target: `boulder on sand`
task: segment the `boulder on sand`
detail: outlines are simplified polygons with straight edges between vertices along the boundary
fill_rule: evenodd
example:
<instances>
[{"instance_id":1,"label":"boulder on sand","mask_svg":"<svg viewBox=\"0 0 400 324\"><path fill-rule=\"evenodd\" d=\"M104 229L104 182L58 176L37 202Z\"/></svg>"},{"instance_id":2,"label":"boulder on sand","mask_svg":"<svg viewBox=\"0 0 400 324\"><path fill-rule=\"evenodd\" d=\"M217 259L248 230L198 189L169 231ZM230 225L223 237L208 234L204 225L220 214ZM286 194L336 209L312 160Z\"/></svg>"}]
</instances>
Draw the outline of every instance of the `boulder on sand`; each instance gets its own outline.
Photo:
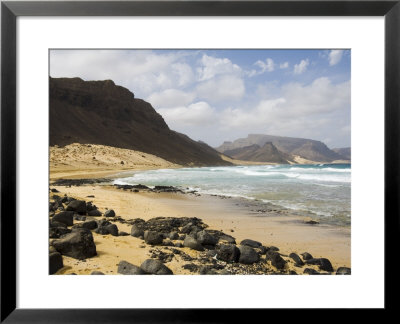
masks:
<instances>
[{"instance_id":1,"label":"boulder on sand","mask_svg":"<svg viewBox=\"0 0 400 324\"><path fill-rule=\"evenodd\" d=\"M107 210L104 214L105 217L115 217L116 215L113 209L109 209L111 210Z\"/></svg>"},{"instance_id":2,"label":"boulder on sand","mask_svg":"<svg viewBox=\"0 0 400 324\"><path fill-rule=\"evenodd\" d=\"M73 224L73 218L74 212L72 211L61 211L53 216L52 218L52 222L57 222L65 224L67 226L72 226Z\"/></svg>"},{"instance_id":3,"label":"boulder on sand","mask_svg":"<svg viewBox=\"0 0 400 324\"><path fill-rule=\"evenodd\" d=\"M86 206L86 202L82 200L72 200L68 205L66 209L66 211L73 211L79 214L84 215L86 214L87 210Z\"/></svg>"},{"instance_id":4,"label":"boulder on sand","mask_svg":"<svg viewBox=\"0 0 400 324\"><path fill-rule=\"evenodd\" d=\"M149 274L162 275L172 275L173 273L170 269L161 262L157 260L151 259L147 259L141 264L140 268L145 272Z\"/></svg>"},{"instance_id":5,"label":"boulder on sand","mask_svg":"<svg viewBox=\"0 0 400 324\"><path fill-rule=\"evenodd\" d=\"M95 243L94 244L92 233L87 229L81 228L83 229L74 229L71 233L67 234L62 238L58 240L54 240L52 243L53 247L60 253L63 255L69 256L76 259L84 259L92 257L97 255Z\"/></svg>"},{"instance_id":6,"label":"boulder on sand","mask_svg":"<svg viewBox=\"0 0 400 324\"><path fill-rule=\"evenodd\" d=\"M227 262L238 262L239 260L240 255L240 251L235 245L231 244L222 244L217 247L216 252L216 256L218 260L221 260Z\"/></svg>"},{"instance_id":7,"label":"boulder on sand","mask_svg":"<svg viewBox=\"0 0 400 324\"><path fill-rule=\"evenodd\" d=\"M120 274L127 275L138 275L145 274L145 272L139 267L132 264L128 262L127 261L121 260L118 265L118 270L116 271Z\"/></svg>"},{"instance_id":8,"label":"boulder on sand","mask_svg":"<svg viewBox=\"0 0 400 324\"><path fill-rule=\"evenodd\" d=\"M50 275L56 273L59 269L63 268L63 262L62 255L58 252L53 252L49 254L49 273Z\"/></svg>"},{"instance_id":9,"label":"boulder on sand","mask_svg":"<svg viewBox=\"0 0 400 324\"><path fill-rule=\"evenodd\" d=\"M240 245L239 248L240 252L239 263L246 264L251 264L255 263L259 261L259 255L252 247L245 245Z\"/></svg>"},{"instance_id":10,"label":"boulder on sand","mask_svg":"<svg viewBox=\"0 0 400 324\"><path fill-rule=\"evenodd\" d=\"M189 235L187 235L184 240L183 245L186 247L188 247L194 250L200 251L204 251L204 249L202 245L193 237Z\"/></svg>"}]
</instances>

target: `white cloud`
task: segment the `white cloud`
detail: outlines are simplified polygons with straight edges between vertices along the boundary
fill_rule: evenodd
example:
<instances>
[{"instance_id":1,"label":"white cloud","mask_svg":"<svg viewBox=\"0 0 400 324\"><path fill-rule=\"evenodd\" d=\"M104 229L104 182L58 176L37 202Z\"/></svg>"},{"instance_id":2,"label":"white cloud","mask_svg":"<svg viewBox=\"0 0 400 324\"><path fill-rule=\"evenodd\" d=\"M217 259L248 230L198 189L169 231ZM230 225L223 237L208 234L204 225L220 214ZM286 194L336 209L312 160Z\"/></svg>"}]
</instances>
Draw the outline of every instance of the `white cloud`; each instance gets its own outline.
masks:
<instances>
[{"instance_id":1,"label":"white cloud","mask_svg":"<svg viewBox=\"0 0 400 324\"><path fill-rule=\"evenodd\" d=\"M285 69L289 67L289 62L285 62L280 64L280 69Z\"/></svg>"},{"instance_id":2,"label":"white cloud","mask_svg":"<svg viewBox=\"0 0 400 324\"><path fill-rule=\"evenodd\" d=\"M309 136L312 138L322 138L318 133L323 129L331 133L336 132L328 127L338 127L334 120L337 119L342 123L346 118L350 118L350 83L349 81L338 84L332 84L328 78L319 78L309 85L305 85L298 83L291 83L283 86L280 94L277 98L261 100L253 109L239 108L233 109L231 108L225 109L221 115L221 124L224 129L236 129L250 133L258 132L282 135L292 134L292 136Z\"/></svg>"},{"instance_id":3,"label":"white cloud","mask_svg":"<svg viewBox=\"0 0 400 324\"><path fill-rule=\"evenodd\" d=\"M266 62L259 60L254 63L254 65L255 65L260 69L258 70L252 69L251 71L247 72L247 74L250 78L251 77L262 74L266 72L270 72L274 71L275 67L276 66L274 62L271 58L268 58L264 61Z\"/></svg>"},{"instance_id":4,"label":"white cloud","mask_svg":"<svg viewBox=\"0 0 400 324\"><path fill-rule=\"evenodd\" d=\"M167 89L160 92L153 93L145 100L152 104L153 107L158 107L167 108L171 107L184 106L190 103L194 100L195 96L193 93L188 93L180 90L174 89Z\"/></svg>"},{"instance_id":5,"label":"white cloud","mask_svg":"<svg viewBox=\"0 0 400 324\"><path fill-rule=\"evenodd\" d=\"M298 64L295 64L294 69L294 74L301 74L306 71L309 64L309 60L307 59L305 60L300 60L302 61Z\"/></svg>"},{"instance_id":6,"label":"white cloud","mask_svg":"<svg viewBox=\"0 0 400 324\"><path fill-rule=\"evenodd\" d=\"M331 50L329 54L329 65L332 66L337 64L341 61L344 51L342 50Z\"/></svg>"},{"instance_id":7,"label":"white cloud","mask_svg":"<svg viewBox=\"0 0 400 324\"><path fill-rule=\"evenodd\" d=\"M154 92L178 86L186 86L194 81L194 75L191 67L180 60L188 53L178 52L158 53L148 50L52 50L50 53L50 75L53 77L79 77L85 80L100 80L111 79L117 84L127 88L143 97L147 96Z\"/></svg>"},{"instance_id":8,"label":"white cloud","mask_svg":"<svg viewBox=\"0 0 400 324\"><path fill-rule=\"evenodd\" d=\"M197 72L199 77L199 81L203 81L211 79L220 74L237 74L241 72L241 68L237 65L232 63L229 59L225 58L217 58L204 54L200 60L201 66L197 68Z\"/></svg>"},{"instance_id":9,"label":"white cloud","mask_svg":"<svg viewBox=\"0 0 400 324\"><path fill-rule=\"evenodd\" d=\"M245 93L245 85L242 79L239 77L231 75L225 75L218 78L217 77L199 84L196 89L197 91L197 96L200 98L206 99L211 102L236 101L241 99Z\"/></svg>"},{"instance_id":10,"label":"white cloud","mask_svg":"<svg viewBox=\"0 0 400 324\"><path fill-rule=\"evenodd\" d=\"M161 108L157 110L163 117L171 128L181 128L190 125L195 126L199 126L212 123L216 120L215 115L215 110L206 102L202 101L200 102L194 103L187 106L182 106L170 108Z\"/></svg>"}]
</instances>

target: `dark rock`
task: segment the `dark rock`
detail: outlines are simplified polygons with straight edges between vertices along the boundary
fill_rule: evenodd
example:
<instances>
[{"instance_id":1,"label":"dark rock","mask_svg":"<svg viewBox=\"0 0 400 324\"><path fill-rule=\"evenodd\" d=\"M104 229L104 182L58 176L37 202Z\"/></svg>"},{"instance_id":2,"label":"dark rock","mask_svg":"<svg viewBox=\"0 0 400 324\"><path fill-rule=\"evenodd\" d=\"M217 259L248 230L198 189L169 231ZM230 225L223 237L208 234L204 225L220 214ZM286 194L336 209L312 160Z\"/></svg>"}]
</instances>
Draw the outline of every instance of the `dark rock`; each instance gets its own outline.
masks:
<instances>
[{"instance_id":1,"label":"dark rock","mask_svg":"<svg viewBox=\"0 0 400 324\"><path fill-rule=\"evenodd\" d=\"M93 195L89 195L85 197L89 198L95 198L95 196Z\"/></svg>"},{"instance_id":2,"label":"dark rock","mask_svg":"<svg viewBox=\"0 0 400 324\"><path fill-rule=\"evenodd\" d=\"M267 251L275 252L279 251L279 248L274 246L270 246L266 248L269 250Z\"/></svg>"},{"instance_id":3,"label":"dark rock","mask_svg":"<svg viewBox=\"0 0 400 324\"><path fill-rule=\"evenodd\" d=\"M339 267L336 272L336 275L351 275L351 268L345 267Z\"/></svg>"},{"instance_id":4,"label":"dark rock","mask_svg":"<svg viewBox=\"0 0 400 324\"><path fill-rule=\"evenodd\" d=\"M225 234L221 232L221 234L219 238L219 242L225 242L231 244L236 244L236 242L235 238L229 235Z\"/></svg>"},{"instance_id":5,"label":"dark rock","mask_svg":"<svg viewBox=\"0 0 400 324\"><path fill-rule=\"evenodd\" d=\"M289 273L291 275L297 275L297 272L293 270L290 270Z\"/></svg>"},{"instance_id":6,"label":"dark rock","mask_svg":"<svg viewBox=\"0 0 400 324\"><path fill-rule=\"evenodd\" d=\"M90 216L97 217L102 216L102 213L97 209L92 210L88 211L87 215Z\"/></svg>"},{"instance_id":7,"label":"dark rock","mask_svg":"<svg viewBox=\"0 0 400 324\"><path fill-rule=\"evenodd\" d=\"M63 262L62 255L58 252L53 252L49 254L49 273L50 275L56 273L59 269L63 268Z\"/></svg>"},{"instance_id":8,"label":"dark rock","mask_svg":"<svg viewBox=\"0 0 400 324\"><path fill-rule=\"evenodd\" d=\"M166 266L161 262L157 260L151 259L147 259L141 264L140 268L145 272L150 274L161 275L169 275L174 273Z\"/></svg>"},{"instance_id":9,"label":"dark rock","mask_svg":"<svg viewBox=\"0 0 400 324\"><path fill-rule=\"evenodd\" d=\"M63 211L59 213L54 215L52 219L52 222L59 222L64 224L67 226L72 226L73 224L73 218L74 212L70 211Z\"/></svg>"},{"instance_id":10,"label":"dark rock","mask_svg":"<svg viewBox=\"0 0 400 324\"><path fill-rule=\"evenodd\" d=\"M119 262L117 271L119 274L128 275L138 275L145 274L145 273L141 268L126 261L123 260Z\"/></svg>"},{"instance_id":11,"label":"dark rock","mask_svg":"<svg viewBox=\"0 0 400 324\"><path fill-rule=\"evenodd\" d=\"M217 254L217 259L227 262L238 262L239 260L240 255L240 251L235 245L231 244L222 244L224 245L219 245L216 250Z\"/></svg>"},{"instance_id":12,"label":"dark rock","mask_svg":"<svg viewBox=\"0 0 400 324\"><path fill-rule=\"evenodd\" d=\"M88 179L58 179L53 182L53 185L60 186L78 186L88 184L107 183L108 183L112 180L110 179L102 178L94 179L96 178L92 178Z\"/></svg>"},{"instance_id":13,"label":"dark rock","mask_svg":"<svg viewBox=\"0 0 400 324\"><path fill-rule=\"evenodd\" d=\"M331 263L328 259L324 258L314 258L306 261L306 264L318 265L320 270L329 271L327 272L332 272L334 271Z\"/></svg>"},{"instance_id":14,"label":"dark rock","mask_svg":"<svg viewBox=\"0 0 400 324\"><path fill-rule=\"evenodd\" d=\"M302 253L301 255L304 261L306 261L312 259L313 259L313 257L310 253L306 252Z\"/></svg>"},{"instance_id":15,"label":"dark rock","mask_svg":"<svg viewBox=\"0 0 400 324\"><path fill-rule=\"evenodd\" d=\"M175 246L175 245L171 240L167 238L168 239L164 239L162 242L162 246Z\"/></svg>"},{"instance_id":16,"label":"dark rock","mask_svg":"<svg viewBox=\"0 0 400 324\"><path fill-rule=\"evenodd\" d=\"M153 231L145 231L144 234L144 239L147 244L154 245L158 245L162 243L163 239L163 238L160 233Z\"/></svg>"},{"instance_id":17,"label":"dark rock","mask_svg":"<svg viewBox=\"0 0 400 324\"><path fill-rule=\"evenodd\" d=\"M103 227L107 225L109 225L112 223L107 220L103 219L101 220L99 220L97 221L98 227Z\"/></svg>"},{"instance_id":18,"label":"dark rock","mask_svg":"<svg viewBox=\"0 0 400 324\"><path fill-rule=\"evenodd\" d=\"M119 236L129 236L129 233L122 231L120 231L119 234Z\"/></svg>"},{"instance_id":19,"label":"dark rock","mask_svg":"<svg viewBox=\"0 0 400 324\"><path fill-rule=\"evenodd\" d=\"M254 248L258 248L262 246L262 244L260 242L249 239L245 239L240 242L240 245L247 246Z\"/></svg>"},{"instance_id":20,"label":"dark rock","mask_svg":"<svg viewBox=\"0 0 400 324\"><path fill-rule=\"evenodd\" d=\"M180 232L185 234L189 234L191 232L193 224L191 223L188 224L182 227Z\"/></svg>"},{"instance_id":21,"label":"dark rock","mask_svg":"<svg viewBox=\"0 0 400 324\"><path fill-rule=\"evenodd\" d=\"M76 224L72 227L75 228L83 228L91 230L96 229L98 226L97 222L95 220L91 220L83 223Z\"/></svg>"},{"instance_id":22,"label":"dark rock","mask_svg":"<svg viewBox=\"0 0 400 324\"><path fill-rule=\"evenodd\" d=\"M131 229L131 236L136 237L143 237L144 233L144 231L136 225L133 225Z\"/></svg>"},{"instance_id":23,"label":"dark rock","mask_svg":"<svg viewBox=\"0 0 400 324\"><path fill-rule=\"evenodd\" d=\"M218 240L218 238L210 234L205 230L203 230L198 232L197 233L197 241L202 245L209 245L214 246L217 244Z\"/></svg>"},{"instance_id":24,"label":"dark rock","mask_svg":"<svg viewBox=\"0 0 400 324\"><path fill-rule=\"evenodd\" d=\"M77 214L74 214L73 219L74 217L74 220L80 221L84 221L86 220L86 216L81 215Z\"/></svg>"},{"instance_id":25,"label":"dark rock","mask_svg":"<svg viewBox=\"0 0 400 324\"><path fill-rule=\"evenodd\" d=\"M240 252L239 263L247 264L251 264L255 263L259 261L259 256L257 252L251 247L246 245L240 245L239 248Z\"/></svg>"},{"instance_id":26,"label":"dark rock","mask_svg":"<svg viewBox=\"0 0 400 324\"><path fill-rule=\"evenodd\" d=\"M70 233L71 233L71 230L63 227L53 227L49 229L49 238L59 238L63 235Z\"/></svg>"},{"instance_id":27,"label":"dark rock","mask_svg":"<svg viewBox=\"0 0 400 324\"><path fill-rule=\"evenodd\" d=\"M113 236L118 236L118 227L114 224L111 224L103 226L97 228L95 231L97 233L102 235L106 235L110 234Z\"/></svg>"},{"instance_id":28,"label":"dark rock","mask_svg":"<svg viewBox=\"0 0 400 324\"><path fill-rule=\"evenodd\" d=\"M288 256L294 260L296 266L303 266L304 264L304 263L299 256L296 253L292 253Z\"/></svg>"},{"instance_id":29,"label":"dark rock","mask_svg":"<svg viewBox=\"0 0 400 324\"><path fill-rule=\"evenodd\" d=\"M177 240L179 238L179 234L175 231L173 232L171 232L168 237L169 237L169 239L173 240Z\"/></svg>"},{"instance_id":30,"label":"dark rock","mask_svg":"<svg viewBox=\"0 0 400 324\"><path fill-rule=\"evenodd\" d=\"M313 269L309 268L305 268L303 273L305 274L312 275L318 275L321 274L317 271Z\"/></svg>"},{"instance_id":31,"label":"dark rock","mask_svg":"<svg viewBox=\"0 0 400 324\"><path fill-rule=\"evenodd\" d=\"M63 255L69 256L73 258L80 259L84 259L92 257L97 255L96 248L95 243L94 245L93 237L90 231L86 229L74 229L71 233L67 234L62 238L58 240L53 241L52 244L58 252L59 252Z\"/></svg>"},{"instance_id":32,"label":"dark rock","mask_svg":"<svg viewBox=\"0 0 400 324\"><path fill-rule=\"evenodd\" d=\"M176 247L181 247L179 248L183 247L183 243L179 242L177 242L173 245Z\"/></svg>"},{"instance_id":33,"label":"dark rock","mask_svg":"<svg viewBox=\"0 0 400 324\"><path fill-rule=\"evenodd\" d=\"M187 235L184 240L183 245L186 247L188 247L194 250L200 251L204 251L204 249L202 245L194 238L191 236Z\"/></svg>"},{"instance_id":34,"label":"dark rock","mask_svg":"<svg viewBox=\"0 0 400 324\"><path fill-rule=\"evenodd\" d=\"M197 272L199 268L196 264L192 263L188 263L190 264L186 264L181 267L184 269L186 269L190 271L191 272Z\"/></svg>"},{"instance_id":35,"label":"dark rock","mask_svg":"<svg viewBox=\"0 0 400 324\"><path fill-rule=\"evenodd\" d=\"M266 259L271 261L271 265L280 270L285 268L286 262L280 255L278 252L272 251L268 251L266 255Z\"/></svg>"},{"instance_id":36,"label":"dark rock","mask_svg":"<svg viewBox=\"0 0 400 324\"><path fill-rule=\"evenodd\" d=\"M59 227L63 228L67 228L67 225L63 223L57 221L51 220L49 224L50 229L51 228L55 228Z\"/></svg>"},{"instance_id":37,"label":"dark rock","mask_svg":"<svg viewBox=\"0 0 400 324\"><path fill-rule=\"evenodd\" d=\"M105 217L115 217L116 215L113 209L109 209L111 210L107 210L104 214Z\"/></svg>"},{"instance_id":38,"label":"dark rock","mask_svg":"<svg viewBox=\"0 0 400 324\"><path fill-rule=\"evenodd\" d=\"M186 237L186 235L184 234L181 235L180 234L178 240L182 240L183 241Z\"/></svg>"},{"instance_id":39,"label":"dark rock","mask_svg":"<svg viewBox=\"0 0 400 324\"><path fill-rule=\"evenodd\" d=\"M58 189L52 188L50 191L54 193L58 193L61 191L56 190Z\"/></svg>"},{"instance_id":40,"label":"dark rock","mask_svg":"<svg viewBox=\"0 0 400 324\"><path fill-rule=\"evenodd\" d=\"M82 200L72 200L68 205L66 209L66 211L73 211L79 214L84 215L85 215L87 211L86 208L86 202Z\"/></svg>"},{"instance_id":41,"label":"dark rock","mask_svg":"<svg viewBox=\"0 0 400 324\"><path fill-rule=\"evenodd\" d=\"M268 251L268 248L264 246L261 246L258 248L261 255L265 255Z\"/></svg>"},{"instance_id":42,"label":"dark rock","mask_svg":"<svg viewBox=\"0 0 400 324\"><path fill-rule=\"evenodd\" d=\"M214 267L209 266L201 266L199 269L199 273L202 275L214 275L219 273L213 268Z\"/></svg>"},{"instance_id":43,"label":"dark rock","mask_svg":"<svg viewBox=\"0 0 400 324\"><path fill-rule=\"evenodd\" d=\"M100 271L93 271L92 270L91 275L104 275L104 273Z\"/></svg>"}]
</instances>

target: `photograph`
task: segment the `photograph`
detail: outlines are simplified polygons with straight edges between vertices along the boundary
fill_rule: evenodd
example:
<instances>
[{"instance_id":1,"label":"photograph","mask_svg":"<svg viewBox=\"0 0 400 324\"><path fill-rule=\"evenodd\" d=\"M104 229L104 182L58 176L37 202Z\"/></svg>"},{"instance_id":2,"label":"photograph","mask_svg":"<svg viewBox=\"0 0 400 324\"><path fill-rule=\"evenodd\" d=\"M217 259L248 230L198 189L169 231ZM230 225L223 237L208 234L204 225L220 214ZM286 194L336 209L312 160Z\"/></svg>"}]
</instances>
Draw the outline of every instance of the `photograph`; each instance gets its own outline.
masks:
<instances>
[{"instance_id":1,"label":"photograph","mask_svg":"<svg viewBox=\"0 0 400 324\"><path fill-rule=\"evenodd\" d=\"M341 48L291 49L154 49L108 49L52 48L48 50L49 128L49 275L351 275L351 49Z\"/></svg>"}]
</instances>

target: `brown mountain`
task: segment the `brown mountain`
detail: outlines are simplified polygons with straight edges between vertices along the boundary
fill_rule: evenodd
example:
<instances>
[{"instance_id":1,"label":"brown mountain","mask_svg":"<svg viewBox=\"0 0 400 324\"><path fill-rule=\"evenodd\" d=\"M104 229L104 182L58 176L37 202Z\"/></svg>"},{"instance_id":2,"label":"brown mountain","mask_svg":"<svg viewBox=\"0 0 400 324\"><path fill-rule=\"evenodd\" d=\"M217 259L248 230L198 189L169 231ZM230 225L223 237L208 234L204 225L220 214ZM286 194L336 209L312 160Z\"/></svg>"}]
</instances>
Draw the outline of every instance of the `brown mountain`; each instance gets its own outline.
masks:
<instances>
[{"instance_id":1,"label":"brown mountain","mask_svg":"<svg viewBox=\"0 0 400 324\"><path fill-rule=\"evenodd\" d=\"M272 163L289 164L288 160L291 160L290 156L278 150L271 142L267 142L261 147L256 144L239 148L224 151L224 154L235 159L247 161L263 162Z\"/></svg>"},{"instance_id":2,"label":"brown mountain","mask_svg":"<svg viewBox=\"0 0 400 324\"><path fill-rule=\"evenodd\" d=\"M79 78L50 78L50 145L64 146L72 143L91 144L97 144L140 151L156 155L172 162L185 165L227 165L231 163L222 160L217 151L204 143L197 142L184 135L170 129L163 119L148 102L135 98L133 93L123 87L115 85L112 80L100 81L84 81Z\"/></svg>"},{"instance_id":3,"label":"brown mountain","mask_svg":"<svg viewBox=\"0 0 400 324\"><path fill-rule=\"evenodd\" d=\"M216 148L219 152L224 153L229 150L250 146L255 144L261 147L266 143L270 142L281 152L289 155L290 156L298 155L302 158L313 161L322 162L331 162L335 160L343 160L343 156L342 156L330 149L322 142L314 140L308 139L278 136L258 134L251 134L246 138L237 139L233 142L224 142L220 147Z\"/></svg>"},{"instance_id":4,"label":"brown mountain","mask_svg":"<svg viewBox=\"0 0 400 324\"><path fill-rule=\"evenodd\" d=\"M351 148L349 147L345 147L347 148L333 148L332 150L341 155L344 159L351 160Z\"/></svg>"}]
</instances>

